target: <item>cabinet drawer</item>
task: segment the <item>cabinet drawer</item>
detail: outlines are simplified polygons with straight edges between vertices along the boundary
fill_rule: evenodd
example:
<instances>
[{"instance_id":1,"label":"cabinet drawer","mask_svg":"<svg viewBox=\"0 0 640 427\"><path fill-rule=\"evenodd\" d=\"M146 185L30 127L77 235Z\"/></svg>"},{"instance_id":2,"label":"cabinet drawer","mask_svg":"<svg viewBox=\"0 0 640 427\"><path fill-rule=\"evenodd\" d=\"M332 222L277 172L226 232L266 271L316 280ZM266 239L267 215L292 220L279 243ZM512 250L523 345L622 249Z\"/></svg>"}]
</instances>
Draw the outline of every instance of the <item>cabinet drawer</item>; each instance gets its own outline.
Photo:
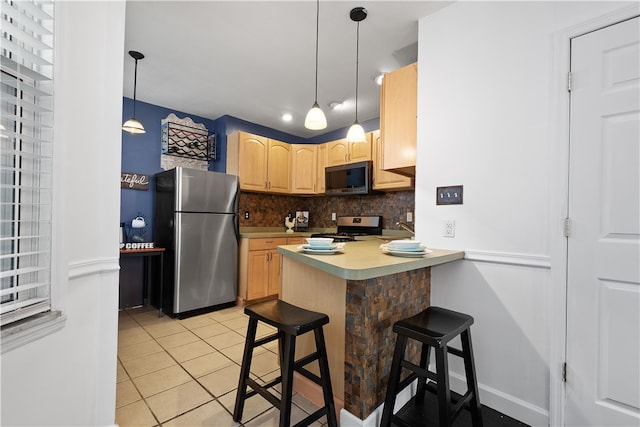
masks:
<instances>
[{"instance_id":1,"label":"cabinet drawer","mask_svg":"<svg viewBox=\"0 0 640 427\"><path fill-rule=\"evenodd\" d=\"M249 251L258 250L276 249L278 246L287 244L287 238L256 238L252 239L249 239Z\"/></svg>"},{"instance_id":2,"label":"cabinet drawer","mask_svg":"<svg viewBox=\"0 0 640 427\"><path fill-rule=\"evenodd\" d=\"M304 237L288 237L287 240L287 245L291 245L296 244L298 245L307 243L306 242L306 238Z\"/></svg>"}]
</instances>

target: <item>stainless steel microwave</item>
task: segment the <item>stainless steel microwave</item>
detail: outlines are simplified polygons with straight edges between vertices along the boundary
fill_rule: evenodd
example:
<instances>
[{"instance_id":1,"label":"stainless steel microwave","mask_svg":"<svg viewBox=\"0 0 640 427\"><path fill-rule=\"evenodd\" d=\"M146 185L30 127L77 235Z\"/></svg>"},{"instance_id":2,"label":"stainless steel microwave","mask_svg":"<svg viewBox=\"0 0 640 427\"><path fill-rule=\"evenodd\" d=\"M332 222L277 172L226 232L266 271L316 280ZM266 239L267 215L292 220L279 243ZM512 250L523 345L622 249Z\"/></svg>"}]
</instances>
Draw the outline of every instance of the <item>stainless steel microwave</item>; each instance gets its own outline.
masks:
<instances>
[{"instance_id":1,"label":"stainless steel microwave","mask_svg":"<svg viewBox=\"0 0 640 427\"><path fill-rule=\"evenodd\" d=\"M325 191L327 195L355 195L378 194L380 193L373 191L373 161L363 161L361 162L329 167L325 168Z\"/></svg>"}]
</instances>

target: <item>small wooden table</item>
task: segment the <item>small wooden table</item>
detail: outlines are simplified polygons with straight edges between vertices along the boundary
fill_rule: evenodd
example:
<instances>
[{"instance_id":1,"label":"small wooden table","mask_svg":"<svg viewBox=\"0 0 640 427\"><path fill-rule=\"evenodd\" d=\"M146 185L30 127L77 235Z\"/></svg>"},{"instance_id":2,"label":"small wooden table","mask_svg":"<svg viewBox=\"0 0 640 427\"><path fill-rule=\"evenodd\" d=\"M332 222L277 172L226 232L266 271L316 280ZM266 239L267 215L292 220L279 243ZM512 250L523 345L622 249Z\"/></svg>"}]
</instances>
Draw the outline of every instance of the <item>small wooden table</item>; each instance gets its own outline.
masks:
<instances>
[{"instance_id":1,"label":"small wooden table","mask_svg":"<svg viewBox=\"0 0 640 427\"><path fill-rule=\"evenodd\" d=\"M150 304L151 298L151 290L150 275L148 272L148 261L149 257L158 256L160 257L159 262L159 278L160 286L159 317L163 317L163 276L164 256L165 248L155 247L154 248L136 249L120 249L120 257L143 257L144 266L143 267L143 280L144 284L143 291L143 304ZM144 295L146 292L147 300L145 300Z\"/></svg>"}]
</instances>

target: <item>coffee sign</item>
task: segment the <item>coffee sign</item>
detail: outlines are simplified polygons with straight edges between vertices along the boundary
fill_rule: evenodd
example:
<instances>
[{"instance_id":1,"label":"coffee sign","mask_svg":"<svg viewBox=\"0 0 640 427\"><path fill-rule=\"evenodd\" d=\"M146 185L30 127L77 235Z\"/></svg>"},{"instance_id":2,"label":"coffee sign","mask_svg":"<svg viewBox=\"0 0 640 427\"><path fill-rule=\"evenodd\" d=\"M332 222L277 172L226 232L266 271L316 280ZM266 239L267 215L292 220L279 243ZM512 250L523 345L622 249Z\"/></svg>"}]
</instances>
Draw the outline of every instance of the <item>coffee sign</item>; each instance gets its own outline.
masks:
<instances>
[{"instance_id":1,"label":"coffee sign","mask_svg":"<svg viewBox=\"0 0 640 427\"><path fill-rule=\"evenodd\" d=\"M140 190L148 190L149 186L149 179L148 175L132 173L121 172L121 188Z\"/></svg>"}]
</instances>

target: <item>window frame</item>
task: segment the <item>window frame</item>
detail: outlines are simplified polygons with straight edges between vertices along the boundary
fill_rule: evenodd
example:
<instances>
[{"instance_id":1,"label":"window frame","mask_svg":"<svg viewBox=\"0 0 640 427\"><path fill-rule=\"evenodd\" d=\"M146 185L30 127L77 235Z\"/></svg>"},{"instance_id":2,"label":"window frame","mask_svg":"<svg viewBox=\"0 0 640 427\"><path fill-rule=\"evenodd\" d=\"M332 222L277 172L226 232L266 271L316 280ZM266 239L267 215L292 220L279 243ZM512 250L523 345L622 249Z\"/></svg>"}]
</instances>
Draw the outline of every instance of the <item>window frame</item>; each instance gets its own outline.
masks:
<instances>
[{"instance_id":1,"label":"window frame","mask_svg":"<svg viewBox=\"0 0 640 427\"><path fill-rule=\"evenodd\" d=\"M58 181L54 152L54 54L55 6L53 0L3 0L0 4L0 17L3 21L0 49L1 65L3 75L2 92L3 130L3 148L11 152L2 155L2 193L3 214L11 212L11 218L2 218L2 276L5 287L1 292L7 306L16 308L15 300L20 300L20 276L26 276L19 260L33 259L22 263L41 269L39 274L30 273L33 280L47 280L26 286L39 289L38 296L43 302L31 309L13 311L3 315L0 339L2 343L0 350L4 353L63 328L67 316L55 309L54 300L60 293L54 285L56 274L54 246L57 240L53 221L57 205L53 203ZM49 164L40 169L40 160L34 162L31 174L35 190L22 185L23 167L22 159L29 155ZM38 255L23 254L20 248L25 240L23 234L40 236L40 229L45 229L44 244L38 237L33 245ZM28 205L22 197L29 191L33 193ZM43 188L36 186L47 173ZM25 149L30 143L33 148L31 154ZM43 203L41 191L46 195Z\"/></svg>"}]
</instances>

